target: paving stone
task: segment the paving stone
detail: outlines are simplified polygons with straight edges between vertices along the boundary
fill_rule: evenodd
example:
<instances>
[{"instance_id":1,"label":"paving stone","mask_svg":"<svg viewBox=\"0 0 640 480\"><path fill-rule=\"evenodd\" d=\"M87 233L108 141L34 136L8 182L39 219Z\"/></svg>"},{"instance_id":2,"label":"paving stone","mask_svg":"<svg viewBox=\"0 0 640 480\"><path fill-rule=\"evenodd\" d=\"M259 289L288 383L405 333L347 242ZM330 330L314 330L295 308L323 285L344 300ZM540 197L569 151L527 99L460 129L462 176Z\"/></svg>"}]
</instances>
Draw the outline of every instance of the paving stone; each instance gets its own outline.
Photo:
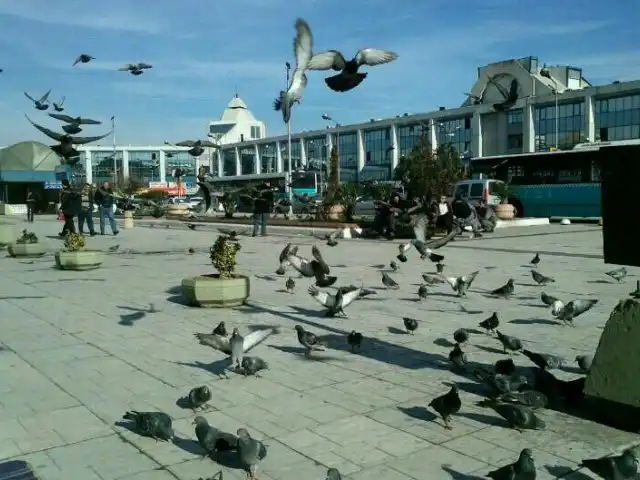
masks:
<instances>
[{"instance_id":1,"label":"paving stone","mask_svg":"<svg viewBox=\"0 0 640 480\"><path fill-rule=\"evenodd\" d=\"M212 271L206 252L216 235L209 231L190 231L174 226L169 229L133 228L118 236L87 239L91 248L105 249L119 242L121 253L106 255L102 268L88 272L56 271L50 255L29 263L3 257L3 296L0 300L0 459L26 458L44 480L147 480L207 478L222 469L225 479L246 480L235 454L222 457L219 465L202 457L192 423L194 413L175 402L195 386L208 385L213 393L210 410L200 413L215 427L233 433L242 426L268 446L268 455L258 469L261 480L323 479L328 467L338 468L346 479L423 480L426 471L434 479L483 477L490 470L516 459L521 448L533 448L539 479L593 477L576 466L584 458L613 453L639 441L637 436L553 411L540 412L549 427L546 431L519 433L509 429L494 411L476 406L484 392L474 382L451 370L447 358L456 328L472 328L495 311L499 313L503 333L518 336L530 350L560 354L570 363L578 353L593 353L610 310L635 287L632 283L605 283L600 229L582 226L509 229L475 240L460 239L443 249L447 276L481 271L467 298L458 300L447 286L432 287L426 302L415 302L420 273L435 270L431 262L406 262L393 277L402 285L399 291L382 290L348 307L348 318L328 319L307 292L308 281L300 279L293 295L279 293L286 278L273 275L284 242L296 242L307 257L315 238L301 235L243 238L238 270L250 275L252 294L248 306L223 311L188 308L180 304L179 285L182 278ZM225 362L224 355L198 343L192 333L209 332L221 319L245 332L257 325L278 326L281 331L251 352L270 362L261 379L232 375L223 380L212 372ZM380 271L373 266L390 261L396 253L397 243L354 240L321 249L342 284L359 283L380 289ZM176 439L170 443L141 437L119 423L126 410L163 411L173 417ZM598 305L569 328L556 324L538 299L542 290L563 299L599 297ZM433 398L446 392L453 381L459 386L463 407L447 431L427 406ZM503 357L495 336L473 333L465 352L474 362L490 364ZM298 347L293 326L304 325L329 346L307 359ZM543 258L538 270L557 279L544 289L533 285L528 262L538 250ZM486 292L505 283L508 278L516 279L516 293L510 301L488 297ZM41 221L25 226L43 238L59 231L59 222ZM362 351L352 354L346 342L346 334L354 329L364 333ZM421 320L416 335L404 334L403 315ZM158 312L143 314L129 326L122 322L133 312L147 309L152 302ZM531 365L521 354L513 356L518 368ZM563 379L576 378L576 373L570 370L553 372ZM186 255L188 245L204 253ZM51 251L60 246L55 239L48 241ZM640 269L629 268L631 275L639 275Z\"/></svg>"}]
</instances>

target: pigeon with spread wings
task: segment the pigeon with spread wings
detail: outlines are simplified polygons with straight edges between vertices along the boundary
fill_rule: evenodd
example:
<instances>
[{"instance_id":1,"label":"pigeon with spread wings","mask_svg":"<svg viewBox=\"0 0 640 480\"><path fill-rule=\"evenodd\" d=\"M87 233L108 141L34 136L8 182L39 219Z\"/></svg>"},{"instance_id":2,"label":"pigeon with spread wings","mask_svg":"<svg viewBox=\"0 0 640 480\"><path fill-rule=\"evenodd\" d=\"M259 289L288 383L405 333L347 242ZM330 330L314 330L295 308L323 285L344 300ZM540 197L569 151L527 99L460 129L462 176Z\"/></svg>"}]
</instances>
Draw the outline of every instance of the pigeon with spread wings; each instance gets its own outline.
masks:
<instances>
[{"instance_id":1,"label":"pigeon with spread wings","mask_svg":"<svg viewBox=\"0 0 640 480\"><path fill-rule=\"evenodd\" d=\"M316 286L321 287L327 287L333 285L338 278L334 276L329 276L330 272L330 268L323 258L318 248L314 245L312 249L313 260L309 260L305 258L292 253L290 249L285 248L281 255L284 254L286 262L296 270L304 277L316 279ZM285 263L281 261L281 267Z\"/></svg>"},{"instance_id":2,"label":"pigeon with spread wings","mask_svg":"<svg viewBox=\"0 0 640 480\"><path fill-rule=\"evenodd\" d=\"M84 53L77 57L72 66L76 66L79 63L85 64L96 58Z\"/></svg>"},{"instance_id":3,"label":"pigeon with spread wings","mask_svg":"<svg viewBox=\"0 0 640 480\"><path fill-rule=\"evenodd\" d=\"M53 118L60 121L64 122L68 124L87 125L99 125L103 123L100 121L88 118L84 118L80 116L76 117L73 117L69 115L63 114L49 113L48 115Z\"/></svg>"},{"instance_id":4,"label":"pigeon with spread wings","mask_svg":"<svg viewBox=\"0 0 640 480\"><path fill-rule=\"evenodd\" d=\"M333 317L338 314L342 314L346 318L345 308L356 300L369 295L373 295L377 293L376 291L362 287L348 286L350 287L340 287L334 296L326 292L321 291L313 285L309 287L308 292L315 300L327 309L326 314L327 317Z\"/></svg>"},{"instance_id":5,"label":"pigeon with spread wings","mask_svg":"<svg viewBox=\"0 0 640 480\"><path fill-rule=\"evenodd\" d=\"M65 97L63 96L60 102L52 102L53 104L54 109L56 112L60 112L64 111L64 107L63 106L65 101Z\"/></svg>"},{"instance_id":6,"label":"pigeon with spread wings","mask_svg":"<svg viewBox=\"0 0 640 480\"><path fill-rule=\"evenodd\" d=\"M509 91L494 79L492 77L488 82L494 86L500 93L504 99L504 101L493 105L494 110L499 111L504 111L509 109L514 106L518 99L518 90L519 86L518 82L515 78L511 81Z\"/></svg>"},{"instance_id":7,"label":"pigeon with spread wings","mask_svg":"<svg viewBox=\"0 0 640 480\"><path fill-rule=\"evenodd\" d=\"M467 275L455 277L443 277L444 279L460 297L466 296L466 292L470 287L472 283L480 271L475 271Z\"/></svg>"},{"instance_id":8,"label":"pigeon with spread wings","mask_svg":"<svg viewBox=\"0 0 640 480\"><path fill-rule=\"evenodd\" d=\"M196 333L195 335L201 345L207 345L228 355L234 354L232 347L232 338L214 334L202 333ZM242 343L242 353L247 353L255 347L266 340L269 336L276 332L276 328L265 328L263 329L255 330L244 336ZM234 334L238 334L237 329L234 329Z\"/></svg>"},{"instance_id":9,"label":"pigeon with spread wings","mask_svg":"<svg viewBox=\"0 0 640 480\"><path fill-rule=\"evenodd\" d=\"M59 142L63 145L79 145L86 144L100 140L108 136L111 132L103 135L91 137L75 137L65 134L58 133L51 130L35 123L26 115L25 116L27 119L34 127L40 131L45 135L50 138Z\"/></svg>"},{"instance_id":10,"label":"pigeon with spread wings","mask_svg":"<svg viewBox=\"0 0 640 480\"><path fill-rule=\"evenodd\" d=\"M121 71L125 71L130 73L131 75L138 76L143 74L144 70L154 68L151 64L140 62L141 63L133 64L129 63L124 65L117 70Z\"/></svg>"},{"instance_id":11,"label":"pigeon with spread wings","mask_svg":"<svg viewBox=\"0 0 640 480\"><path fill-rule=\"evenodd\" d=\"M48 98L51 92L51 89L46 93L38 100L35 99L25 92L24 93L25 96L34 103L34 105L35 109L43 111L47 110L49 106L48 102Z\"/></svg>"},{"instance_id":12,"label":"pigeon with spread wings","mask_svg":"<svg viewBox=\"0 0 640 480\"><path fill-rule=\"evenodd\" d=\"M366 48L358 51L354 58L347 61L343 54L337 50L331 50L314 55L309 62L308 70L331 70L338 71L341 73L324 79L330 89L337 92L345 92L351 90L356 87L367 77L367 73L362 73L358 71L361 66L375 66L389 63L397 59L399 55L394 52L370 48Z\"/></svg>"}]
</instances>

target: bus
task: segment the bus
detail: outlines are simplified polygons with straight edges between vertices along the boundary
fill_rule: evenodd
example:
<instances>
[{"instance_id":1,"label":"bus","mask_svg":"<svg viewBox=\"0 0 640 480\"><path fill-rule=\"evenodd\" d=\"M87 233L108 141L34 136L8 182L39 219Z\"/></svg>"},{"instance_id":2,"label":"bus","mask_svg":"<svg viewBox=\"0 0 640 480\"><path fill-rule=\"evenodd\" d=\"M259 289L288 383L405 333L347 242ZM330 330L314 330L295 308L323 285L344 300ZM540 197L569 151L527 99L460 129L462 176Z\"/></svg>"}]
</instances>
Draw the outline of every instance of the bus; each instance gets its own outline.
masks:
<instances>
[{"instance_id":1,"label":"bus","mask_svg":"<svg viewBox=\"0 0 640 480\"><path fill-rule=\"evenodd\" d=\"M578 144L571 150L495 156L478 158L471 161L471 168L473 176L485 175L509 183L514 195L509 200L516 208L518 217L561 218L597 218L602 216L601 205L600 170L599 163L603 155L602 148L610 146L640 145L640 140L629 140L625 141L597 142Z\"/></svg>"},{"instance_id":2,"label":"bus","mask_svg":"<svg viewBox=\"0 0 640 480\"><path fill-rule=\"evenodd\" d=\"M245 186L255 185L265 181L269 181L272 187L276 188L278 193L283 194L287 191L288 173L283 172L281 173L274 173L232 176L215 177L206 182L213 185L216 191L241 188ZM293 172L291 185L294 193L300 195L317 196L321 191L322 184L320 172Z\"/></svg>"}]
</instances>

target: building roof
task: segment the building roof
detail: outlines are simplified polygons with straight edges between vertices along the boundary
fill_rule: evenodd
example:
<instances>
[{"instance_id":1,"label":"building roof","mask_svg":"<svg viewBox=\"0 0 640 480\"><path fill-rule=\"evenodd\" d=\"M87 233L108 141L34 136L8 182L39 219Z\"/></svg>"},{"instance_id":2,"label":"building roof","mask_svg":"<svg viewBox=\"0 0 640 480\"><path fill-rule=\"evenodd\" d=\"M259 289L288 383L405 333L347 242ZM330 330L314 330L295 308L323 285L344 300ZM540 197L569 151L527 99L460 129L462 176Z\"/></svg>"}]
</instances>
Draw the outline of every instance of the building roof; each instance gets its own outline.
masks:
<instances>
[{"instance_id":1,"label":"building roof","mask_svg":"<svg viewBox=\"0 0 640 480\"><path fill-rule=\"evenodd\" d=\"M56 167L60 165L60 157L52 150L48 146L36 141L25 141L4 148L0 150L0 170L7 171L54 171Z\"/></svg>"},{"instance_id":2,"label":"building roof","mask_svg":"<svg viewBox=\"0 0 640 480\"><path fill-rule=\"evenodd\" d=\"M232 123L231 124L246 122L255 122L256 118L248 108L244 101L236 94L229 103L227 107L224 111L219 121L210 122L214 124Z\"/></svg>"}]
</instances>

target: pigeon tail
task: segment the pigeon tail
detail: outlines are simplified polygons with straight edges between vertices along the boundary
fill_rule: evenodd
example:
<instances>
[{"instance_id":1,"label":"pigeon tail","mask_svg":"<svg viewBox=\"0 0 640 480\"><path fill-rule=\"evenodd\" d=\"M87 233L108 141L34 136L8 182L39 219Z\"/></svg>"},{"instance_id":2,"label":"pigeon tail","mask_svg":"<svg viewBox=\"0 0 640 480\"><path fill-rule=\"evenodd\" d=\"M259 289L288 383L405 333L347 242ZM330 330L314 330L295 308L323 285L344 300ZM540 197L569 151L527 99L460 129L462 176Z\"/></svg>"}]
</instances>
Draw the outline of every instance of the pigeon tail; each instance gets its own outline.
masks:
<instances>
[{"instance_id":1,"label":"pigeon tail","mask_svg":"<svg viewBox=\"0 0 640 480\"><path fill-rule=\"evenodd\" d=\"M281 99L275 99L273 103L273 107L275 111L281 111L282 106L282 102Z\"/></svg>"},{"instance_id":2,"label":"pigeon tail","mask_svg":"<svg viewBox=\"0 0 640 480\"><path fill-rule=\"evenodd\" d=\"M330 89L337 92L345 92L351 90L359 85L367 77L367 73L344 74L343 72L338 74L331 77L325 78L325 82Z\"/></svg>"}]
</instances>

